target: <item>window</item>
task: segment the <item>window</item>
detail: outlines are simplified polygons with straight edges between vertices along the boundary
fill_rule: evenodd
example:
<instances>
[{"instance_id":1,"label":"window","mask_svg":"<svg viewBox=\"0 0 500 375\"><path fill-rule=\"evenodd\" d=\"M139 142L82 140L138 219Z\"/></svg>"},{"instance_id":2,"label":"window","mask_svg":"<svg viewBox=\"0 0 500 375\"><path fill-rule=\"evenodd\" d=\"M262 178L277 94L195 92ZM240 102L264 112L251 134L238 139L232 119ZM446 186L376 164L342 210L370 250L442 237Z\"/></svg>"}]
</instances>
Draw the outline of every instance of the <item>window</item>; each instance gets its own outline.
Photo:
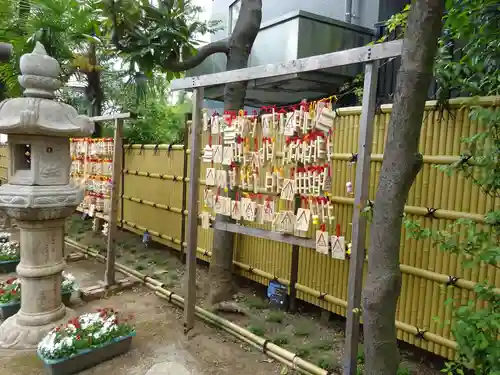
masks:
<instances>
[{"instance_id":1,"label":"window","mask_svg":"<svg viewBox=\"0 0 500 375\"><path fill-rule=\"evenodd\" d=\"M229 8L229 18L228 33L230 34L233 32L237 19L238 18L241 6L241 0L237 0L231 4Z\"/></svg>"}]
</instances>

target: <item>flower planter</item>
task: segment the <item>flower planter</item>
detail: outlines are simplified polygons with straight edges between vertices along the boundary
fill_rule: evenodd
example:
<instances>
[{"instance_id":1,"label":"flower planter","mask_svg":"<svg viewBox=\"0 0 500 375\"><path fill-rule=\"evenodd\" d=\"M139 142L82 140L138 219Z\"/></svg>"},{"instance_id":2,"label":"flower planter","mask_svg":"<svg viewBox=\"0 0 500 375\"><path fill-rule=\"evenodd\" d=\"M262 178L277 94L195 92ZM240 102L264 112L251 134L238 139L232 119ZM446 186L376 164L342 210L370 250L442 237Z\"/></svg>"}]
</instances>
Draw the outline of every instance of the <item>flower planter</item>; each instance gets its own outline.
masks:
<instances>
[{"instance_id":1,"label":"flower planter","mask_svg":"<svg viewBox=\"0 0 500 375\"><path fill-rule=\"evenodd\" d=\"M0 273L4 274L7 273L11 273L16 272L16 268L20 261L18 260L14 260L10 261L0 261Z\"/></svg>"},{"instance_id":2,"label":"flower planter","mask_svg":"<svg viewBox=\"0 0 500 375\"><path fill-rule=\"evenodd\" d=\"M0 320L4 320L15 314L19 311L20 307L20 303L18 302L14 302L12 303L4 304L0 304Z\"/></svg>"},{"instance_id":3,"label":"flower planter","mask_svg":"<svg viewBox=\"0 0 500 375\"><path fill-rule=\"evenodd\" d=\"M70 304L70 301L72 293L70 292L68 293L63 293L62 296L62 303L67 306Z\"/></svg>"},{"instance_id":4,"label":"flower planter","mask_svg":"<svg viewBox=\"0 0 500 375\"><path fill-rule=\"evenodd\" d=\"M20 301L10 303L6 304L0 304L0 320L4 320L15 314L19 311L20 307L21 306ZM66 293L62 294L62 301L65 305L69 305L69 302L71 297L71 293Z\"/></svg>"},{"instance_id":5,"label":"flower planter","mask_svg":"<svg viewBox=\"0 0 500 375\"><path fill-rule=\"evenodd\" d=\"M97 365L129 351L134 333L127 336L115 339L99 347L97 347L80 351L75 355L71 357L58 360L45 359L40 353L37 353L40 359L44 362L47 375L67 375L74 374Z\"/></svg>"}]
</instances>

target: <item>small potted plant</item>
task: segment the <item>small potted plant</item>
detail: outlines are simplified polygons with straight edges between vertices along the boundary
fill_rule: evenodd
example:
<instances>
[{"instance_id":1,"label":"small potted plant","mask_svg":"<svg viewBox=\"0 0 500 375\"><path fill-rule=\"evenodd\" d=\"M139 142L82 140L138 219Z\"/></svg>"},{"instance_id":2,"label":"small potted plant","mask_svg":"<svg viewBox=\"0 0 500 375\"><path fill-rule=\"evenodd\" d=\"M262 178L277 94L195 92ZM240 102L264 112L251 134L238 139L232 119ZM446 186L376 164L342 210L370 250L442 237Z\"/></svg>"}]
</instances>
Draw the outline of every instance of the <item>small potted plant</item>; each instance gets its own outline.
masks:
<instances>
[{"instance_id":1,"label":"small potted plant","mask_svg":"<svg viewBox=\"0 0 500 375\"><path fill-rule=\"evenodd\" d=\"M0 282L0 319L6 319L19 311L21 302L21 283L20 279L13 277L4 282ZM72 293L78 289L74 276L69 273L63 272L63 280L61 285L62 301L65 305L68 305L71 297Z\"/></svg>"},{"instance_id":2,"label":"small potted plant","mask_svg":"<svg viewBox=\"0 0 500 375\"><path fill-rule=\"evenodd\" d=\"M20 250L19 243L14 241L10 241L10 233L4 232L0 232L0 273L8 273L15 272L20 260Z\"/></svg>"},{"instance_id":3,"label":"small potted plant","mask_svg":"<svg viewBox=\"0 0 500 375\"><path fill-rule=\"evenodd\" d=\"M21 290L20 289L20 280L16 278L11 278L6 281L1 283L0 284L0 318L5 319L17 313L20 307Z\"/></svg>"},{"instance_id":4,"label":"small potted plant","mask_svg":"<svg viewBox=\"0 0 500 375\"><path fill-rule=\"evenodd\" d=\"M62 302L66 305L68 305L70 301L71 296L73 292L78 290L78 286L77 286L75 278L71 273L65 272L63 270L62 277L63 275L62 285L61 283Z\"/></svg>"},{"instance_id":5,"label":"small potted plant","mask_svg":"<svg viewBox=\"0 0 500 375\"><path fill-rule=\"evenodd\" d=\"M65 375L74 374L97 365L103 362L126 352L130 349L132 337L135 336L135 328L127 321L119 321L119 315L112 309L100 309L96 312L84 314L70 321L62 327L57 327L47 334L38 345L37 355L44 363L49 375Z\"/></svg>"}]
</instances>

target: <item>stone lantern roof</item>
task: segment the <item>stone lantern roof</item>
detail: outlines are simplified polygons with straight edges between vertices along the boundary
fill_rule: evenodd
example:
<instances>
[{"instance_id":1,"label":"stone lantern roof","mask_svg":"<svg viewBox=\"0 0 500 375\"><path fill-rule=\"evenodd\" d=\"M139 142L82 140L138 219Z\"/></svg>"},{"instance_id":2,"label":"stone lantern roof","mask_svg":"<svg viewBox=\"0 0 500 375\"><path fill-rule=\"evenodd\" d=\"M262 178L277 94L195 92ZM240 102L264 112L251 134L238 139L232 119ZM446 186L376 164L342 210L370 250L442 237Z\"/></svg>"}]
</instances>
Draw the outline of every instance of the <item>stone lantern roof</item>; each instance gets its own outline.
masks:
<instances>
[{"instance_id":1,"label":"stone lantern roof","mask_svg":"<svg viewBox=\"0 0 500 375\"><path fill-rule=\"evenodd\" d=\"M94 123L86 116L78 115L77 110L67 104L55 100L55 91L61 87L61 83L58 78L61 71L59 64L56 60L48 55L43 45L37 42L33 52L23 55L20 60L21 77L19 75L19 82L24 89L24 97L8 99L0 103L0 133L11 134L37 135L63 137L78 137L91 135L94 130Z\"/></svg>"}]
</instances>

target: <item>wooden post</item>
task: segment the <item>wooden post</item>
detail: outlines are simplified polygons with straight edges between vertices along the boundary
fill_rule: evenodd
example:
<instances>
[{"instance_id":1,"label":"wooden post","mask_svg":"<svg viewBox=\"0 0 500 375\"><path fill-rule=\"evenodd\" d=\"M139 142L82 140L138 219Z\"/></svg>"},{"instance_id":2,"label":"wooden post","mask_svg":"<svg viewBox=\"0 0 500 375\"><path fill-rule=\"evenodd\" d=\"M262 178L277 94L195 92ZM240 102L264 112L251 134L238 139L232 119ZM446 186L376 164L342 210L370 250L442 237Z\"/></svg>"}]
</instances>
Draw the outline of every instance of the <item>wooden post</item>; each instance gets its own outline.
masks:
<instances>
[{"instance_id":1,"label":"wooden post","mask_svg":"<svg viewBox=\"0 0 500 375\"><path fill-rule=\"evenodd\" d=\"M297 312L296 298L297 300L296 294L297 296L296 284L298 280L299 255L299 245L294 244L292 247L292 255L290 271L290 292L289 311L293 313ZM296 216L298 209L299 207L300 209L301 201L300 195L296 195L294 203L294 212Z\"/></svg>"},{"instance_id":2,"label":"wooden post","mask_svg":"<svg viewBox=\"0 0 500 375\"><path fill-rule=\"evenodd\" d=\"M186 261L186 248L183 246L186 241L186 217L184 213L187 207L186 203L187 199L187 182L186 182L188 167L188 155L187 151L189 146L188 138L189 140L189 134L188 117L186 114L185 119L185 123L183 157L183 171L182 184L182 188L181 221L181 260L184 265Z\"/></svg>"},{"instance_id":3,"label":"wooden post","mask_svg":"<svg viewBox=\"0 0 500 375\"><path fill-rule=\"evenodd\" d=\"M111 205L109 214L108 229L107 251L106 268L104 278L104 283L105 287L109 287L115 284L115 266L116 244L117 220L117 210L120 197L119 186L117 182L123 169L122 163L123 143L123 119L116 119L115 123L114 141L113 158L112 183L110 201L111 199Z\"/></svg>"},{"instance_id":4,"label":"wooden post","mask_svg":"<svg viewBox=\"0 0 500 375\"><path fill-rule=\"evenodd\" d=\"M123 137L122 136L121 149L121 161L122 159L120 173L121 178L120 195L120 227L123 231L124 213L124 198L123 198L125 191L125 175L124 171L125 163L125 154L123 141Z\"/></svg>"},{"instance_id":5,"label":"wooden post","mask_svg":"<svg viewBox=\"0 0 500 375\"><path fill-rule=\"evenodd\" d=\"M361 213L368 199L370 175L370 159L373 140L378 72L379 60L366 63L365 68L364 84L359 133L359 141L355 185L355 197L352 224L352 244L348 282L348 303L346 315L346 336L343 375L357 375L357 359L359 340L363 270L365 255L365 250L367 219Z\"/></svg>"},{"instance_id":6,"label":"wooden post","mask_svg":"<svg viewBox=\"0 0 500 375\"><path fill-rule=\"evenodd\" d=\"M198 88L193 90L193 114L191 130L191 148L189 172L190 184L189 183L188 204L187 237L186 278L187 278L185 296L184 321L184 332L186 333L193 328L195 315L196 293L196 269L198 226L198 221L199 189L201 140L202 124L201 112L203 101L203 88Z\"/></svg>"}]
</instances>

